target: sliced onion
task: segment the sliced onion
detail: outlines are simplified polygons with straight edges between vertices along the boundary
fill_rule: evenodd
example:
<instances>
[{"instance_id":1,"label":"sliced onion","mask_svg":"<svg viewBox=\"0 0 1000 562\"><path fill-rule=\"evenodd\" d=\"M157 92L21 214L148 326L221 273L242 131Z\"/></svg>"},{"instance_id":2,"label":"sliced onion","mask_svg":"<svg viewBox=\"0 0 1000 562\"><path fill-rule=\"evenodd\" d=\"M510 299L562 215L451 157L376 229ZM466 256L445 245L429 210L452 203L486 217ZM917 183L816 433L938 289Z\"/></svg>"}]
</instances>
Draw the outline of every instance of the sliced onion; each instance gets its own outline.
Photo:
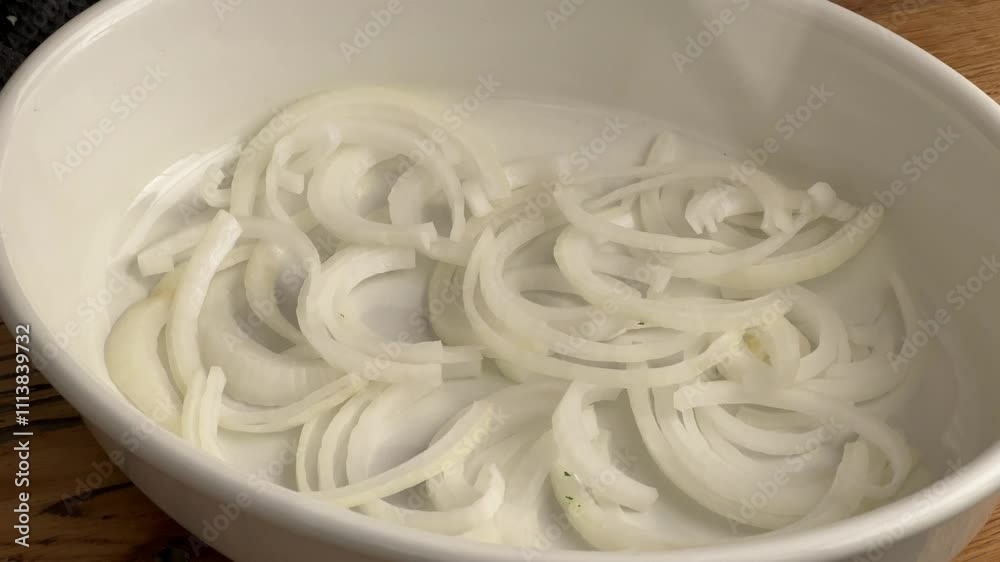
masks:
<instances>
[{"instance_id":1,"label":"sliced onion","mask_svg":"<svg viewBox=\"0 0 1000 562\"><path fill-rule=\"evenodd\" d=\"M483 427L489 418L489 403L477 402L472 405L446 435L423 452L400 465L368 479L342 487L309 494L318 499L343 507L353 507L400 492L425 480L441 472L447 464L459 461L471 453L472 447L460 447L461 444L470 442L473 433Z\"/></svg>"},{"instance_id":2,"label":"sliced onion","mask_svg":"<svg viewBox=\"0 0 1000 562\"><path fill-rule=\"evenodd\" d=\"M291 342L298 344L305 341L300 331L287 320L281 313L277 296L279 275L284 282L301 282L311 272L319 267L320 261L318 252L305 233L295 226L256 217L240 217L239 222L244 231L245 236L265 242L283 250L294 257L296 262L292 268L282 269L271 261L273 249L261 243L248 262L244 277L244 282L250 307L271 329Z\"/></svg>"},{"instance_id":3,"label":"sliced onion","mask_svg":"<svg viewBox=\"0 0 1000 562\"><path fill-rule=\"evenodd\" d=\"M403 362L422 363L463 364L461 374L478 376L481 356L475 348L444 346L439 342L402 343L386 341L350 315L350 292L365 280L374 276L415 267L415 254L412 250L400 248L349 247L336 253L326 266L328 275L339 280L339 284L334 290L332 301L326 309L325 323L334 338L371 355L383 354L388 347L396 346L398 350L395 359ZM452 375L458 371L451 369Z\"/></svg>"},{"instance_id":4,"label":"sliced onion","mask_svg":"<svg viewBox=\"0 0 1000 562\"><path fill-rule=\"evenodd\" d=\"M411 382L439 383L441 379L441 365L406 363L395 361L386 354L374 356L361 352L333 338L324 323L320 311L330 299L336 287L333 283L334 278L330 276L331 267L325 263L323 268L308 277L300 292L297 313L301 330L312 347L331 365L369 380L392 382L406 381Z\"/></svg>"},{"instance_id":5,"label":"sliced onion","mask_svg":"<svg viewBox=\"0 0 1000 562\"><path fill-rule=\"evenodd\" d=\"M660 526L659 489L612 461L610 435L598 422L599 403L616 401L624 388L643 445L668 482L712 517L772 533L795 532L849 517L898 495L916 460L904 438L883 420L903 408L918 379L893 357L903 337L890 306L872 324L850 326L824 297L795 284L830 273L861 251L879 227L879 214L841 201L828 183L797 191L762 172L738 179L729 161L688 157L673 133L657 136L642 166L574 173L566 156L531 156L501 165L490 145L445 127L421 100L378 89L362 89L311 97L287 108L242 149L229 189L219 161L206 168L197 193L212 207L230 206L211 221L175 230L137 254L139 273L155 284L148 297L129 307L111 330L104 355L110 378L133 404L214 457L226 458L217 432L276 433L300 428L294 482L306 497L396 523L462 538L535 547L549 503L546 482L578 535L593 547L613 551L683 548L728 541L693 525L666 534ZM366 323L354 291L368 280L406 270L417 276L417 253L435 262L428 283L426 309L409 323L437 337L390 341ZM376 474L373 465L390 443L423 443L429 445L409 459ZM899 277L890 278L906 334L917 329L915 306ZM744 507L770 478L777 482L763 506ZM426 217L445 206L451 222L446 236ZM384 207L369 201L392 164ZM164 209L153 204L139 223L149 228ZM160 332L165 333L167 371L157 349ZM489 358L504 377L481 371ZM285 298L296 298L295 314L286 316Z\"/></svg>"},{"instance_id":6,"label":"sliced onion","mask_svg":"<svg viewBox=\"0 0 1000 562\"><path fill-rule=\"evenodd\" d=\"M207 376L203 395L199 405L198 423L197 432L201 448L217 458L223 460L224 456L218 441L218 430L220 422L220 416L223 393L226 383L226 378L222 370L217 367L212 367Z\"/></svg>"},{"instance_id":7,"label":"sliced onion","mask_svg":"<svg viewBox=\"0 0 1000 562\"><path fill-rule=\"evenodd\" d=\"M329 409L344 402L363 388L368 383L358 376L346 375L324 386L297 402L282 407L252 410L237 410L223 403L219 425L230 430L251 433L269 433L278 432L303 425Z\"/></svg>"},{"instance_id":8,"label":"sliced onion","mask_svg":"<svg viewBox=\"0 0 1000 562\"><path fill-rule=\"evenodd\" d=\"M313 491L319 489L319 475L318 470L320 449L325 430L330 424L336 414L331 410L325 414L317 416L303 425L299 435L295 460L295 478L297 491ZM316 487L311 482L317 482Z\"/></svg>"},{"instance_id":9,"label":"sliced onion","mask_svg":"<svg viewBox=\"0 0 1000 562\"><path fill-rule=\"evenodd\" d=\"M204 397L206 384L206 375L202 372L195 372L192 377L184 397L181 418L181 437L197 448L201 448L200 416L202 411L201 405Z\"/></svg>"},{"instance_id":10,"label":"sliced onion","mask_svg":"<svg viewBox=\"0 0 1000 562\"><path fill-rule=\"evenodd\" d=\"M298 128L276 142L268 167L265 172L265 202L271 217L282 222L291 222L291 218L282 206L278 198L278 190L283 189L292 193L301 194L305 188L303 175L292 172L286 169L293 156L309 149L316 150L318 146L330 150L334 149L342 142L336 130L328 126L312 127L307 125Z\"/></svg>"},{"instance_id":11,"label":"sliced onion","mask_svg":"<svg viewBox=\"0 0 1000 562\"><path fill-rule=\"evenodd\" d=\"M555 462L549 474L553 492L573 528L593 547L605 551L633 551L673 549L683 546L694 546L694 544L685 544L666 540L659 532L630 524L620 509L601 507L591 494L564 465Z\"/></svg>"},{"instance_id":12,"label":"sliced onion","mask_svg":"<svg viewBox=\"0 0 1000 562\"><path fill-rule=\"evenodd\" d=\"M724 350L729 349L739 338L733 332L717 339L701 354L692 360L661 367L650 367L643 373L571 363L524 349L506 340L489 325L477 311L474 299L481 255L492 241L492 234L488 232L482 236L466 271L463 290L463 302L467 316L473 329L486 346L490 354L532 371L563 379L579 381L597 385L623 388L638 384L657 386L677 384L692 379L715 365L724 358Z\"/></svg>"},{"instance_id":13,"label":"sliced onion","mask_svg":"<svg viewBox=\"0 0 1000 562\"><path fill-rule=\"evenodd\" d=\"M783 533L813 528L832 523L848 518L857 512L865 496L869 470L869 450L865 441L845 444L843 458L828 492L810 513L795 523L782 529Z\"/></svg>"},{"instance_id":14,"label":"sliced onion","mask_svg":"<svg viewBox=\"0 0 1000 562\"><path fill-rule=\"evenodd\" d=\"M383 392L385 387L377 383L369 385L364 389L350 398L336 413L324 431L317 457L317 470L319 481L319 490L328 490L347 484L346 465L346 458L351 432L356 425L365 408Z\"/></svg>"},{"instance_id":15,"label":"sliced onion","mask_svg":"<svg viewBox=\"0 0 1000 562\"><path fill-rule=\"evenodd\" d=\"M340 238L359 244L398 244L416 248L427 249L437 234L432 223L398 226L374 222L359 215L353 204L354 193L350 191L377 162L374 152L370 149L358 147L345 147L337 152L327 165L315 173L308 188L309 207L324 227Z\"/></svg>"},{"instance_id":16,"label":"sliced onion","mask_svg":"<svg viewBox=\"0 0 1000 562\"><path fill-rule=\"evenodd\" d=\"M876 233L881 221L882 214L872 211L870 206L859 213L839 230L821 243L809 249L770 258L759 264L714 278L710 281L720 286L756 290L766 290L798 283L830 273L860 252Z\"/></svg>"},{"instance_id":17,"label":"sliced onion","mask_svg":"<svg viewBox=\"0 0 1000 562\"><path fill-rule=\"evenodd\" d=\"M231 295L241 285L239 271L233 270L221 273L213 282L205 302L205 310L199 321L203 354L209 363L220 366L227 374L227 393L237 400L260 406L286 406L301 399L343 375L343 371L335 369L314 355L303 357L302 352L278 354L258 343L237 321L237 312Z\"/></svg>"},{"instance_id":18,"label":"sliced onion","mask_svg":"<svg viewBox=\"0 0 1000 562\"><path fill-rule=\"evenodd\" d=\"M740 387L728 382L710 382L693 392L680 392L675 395L675 407L682 411L695 407L739 403L743 404L750 403L768 407L788 410L815 416L831 418L848 427L885 453L892 468L892 478L889 482L872 484L867 488L866 493L875 498L889 498L898 491L912 467L912 458L909 448L900 434L883 422L840 401L823 397L814 393L797 389L780 389L766 395L749 395Z\"/></svg>"},{"instance_id":19,"label":"sliced onion","mask_svg":"<svg viewBox=\"0 0 1000 562\"><path fill-rule=\"evenodd\" d=\"M180 431L182 402L171 382L170 376L164 368L158 352L158 342L168 318L172 294L161 293L138 302L129 307L113 326L105 343L105 359L109 375L117 387L136 408L169 430L176 433Z\"/></svg>"},{"instance_id":20,"label":"sliced onion","mask_svg":"<svg viewBox=\"0 0 1000 562\"><path fill-rule=\"evenodd\" d=\"M199 188L199 193L208 206L215 208L224 208L229 206L230 202L230 193L228 189L223 189L221 185L225 179L225 173L217 166L211 166L205 171L205 176Z\"/></svg>"},{"instance_id":21,"label":"sliced onion","mask_svg":"<svg viewBox=\"0 0 1000 562\"><path fill-rule=\"evenodd\" d=\"M243 229L233 216L224 211L219 211L202 240L196 248L177 286L166 326L167 355L169 359L174 382L182 391L186 390L188 380L198 373L204 373L205 367L202 362L197 334L198 317L208 291L209 284L227 254L234 246Z\"/></svg>"},{"instance_id":22,"label":"sliced onion","mask_svg":"<svg viewBox=\"0 0 1000 562\"><path fill-rule=\"evenodd\" d=\"M593 246L584 236L582 232L569 227L560 236L554 251L555 258L564 274L580 295L595 306L614 307L631 316L661 327L700 332L744 329L764 322L767 310L776 315L787 308L777 294L740 302L716 299L670 298L647 299L639 296L622 284L612 284L594 274L588 262L594 251Z\"/></svg>"},{"instance_id":23,"label":"sliced onion","mask_svg":"<svg viewBox=\"0 0 1000 562\"><path fill-rule=\"evenodd\" d=\"M611 464L603 463L593 444L587 441L579 430L584 424L583 409L597 402L617 399L621 389L598 388L575 382L570 385L555 411L552 418L553 433L560 451L561 458L567 469L576 474L581 482L592 488L600 488L602 497L638 511L648 510L659 496L655 488L639 482ZM605 475L612 484L604 485Z\"/></svg>"},{"instance_id":24,"label":"sliced onion","mask_svg":"<svg viewBox=\"0 0 1000 562\"><path fill-rule=\"evenodd\" d=\"M724 245L711 240L678 237L673 235L642 232L620 226L588 212L581 205L580 193L567 189L556 195L557 204L569 221L582 230L593 236L635 248L659 252L687 253L708 252L725 249ZM652 180L644 180L652 183L668 181L659 178Z\"/></svg>"},{"instance_id":25,"label":"sliced onion","mask_svg":"<svg viewBox=\"0 0 1000 562\"><path fill-rule=\"evenodd\" d=\"M418 510L393 505L383 501L366 504L362 508L366 514L381 519L396 522L406 526L447 535L458 535L470 532L492 519L503 503L506 486L504 478L494 466L485 467L476 484L476 488L480 495L472 502L464 506L449 510L440 511Z\"/></svg>"}]
</instances>

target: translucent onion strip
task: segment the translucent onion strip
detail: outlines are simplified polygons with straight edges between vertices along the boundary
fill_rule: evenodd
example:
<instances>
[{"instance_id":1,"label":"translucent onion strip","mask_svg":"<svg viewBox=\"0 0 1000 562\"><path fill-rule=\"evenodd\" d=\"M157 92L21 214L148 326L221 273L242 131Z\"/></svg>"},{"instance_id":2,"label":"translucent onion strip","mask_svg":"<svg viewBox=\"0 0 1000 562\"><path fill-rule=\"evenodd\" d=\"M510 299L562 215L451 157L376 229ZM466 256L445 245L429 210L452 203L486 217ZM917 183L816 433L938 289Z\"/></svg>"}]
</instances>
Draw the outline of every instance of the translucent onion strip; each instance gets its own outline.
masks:
<instances>
[{"instance_id":1,"label":"translucent onion strip","mask_svg":"<svg viewBox=\"0 0 1000 562\"><path fill-rule=\"evenodd\" d=\"M583 424L583 414L584 408L596 402L616 399L621 389L598 388L579 383L573 383L567 390L552 417L553 435L556 439L563 462L570 471L576 474L581 481L592 488L602 488L601 495L611 501L638 511L648 510L659 496L655 488L641 483L624 473L612 464L603 463L593 444L578 430ZM612 484L604 486L602 476L606 476Z\"/></svg>"},{"instance_id":2,"label":"translucent onion strip","mask_svg":"<svg viewBox=\"0 0 1000 562\"><path fill-rule=\"evenodd\" d=\"M129 307L113 326L105 344L105 360L110 377L117 387L136 408L169 430L176 433L180 431L182 401L171 382L170 376L164 368L158 352L158 343L169 313L172 294L162 293L138 302Z\"/></svg>"},{"instance_id":3,"label":"translucent onion strip","mask_svg":"<svg viewBox=\"0 0 1000 562\"><path fill-rule=\"evenodd\" d=\"M242 228L233 216L224 211L219 211L202 240L196 248L178 283L166 327L167 350L174 382L183 392L186 388L188 380L198 373L207 370L202 362L197 334L198 318L211 281L228 252L232 249L242 232Z\"/></svg>"},{"instance_id":4,"label":"translucent onion strip","mask_svg":"<svg viewBox=\"0 0 1000 562\"><path fill-rule=\"evenodd\" d=\"M423 452L400 465L363 481L332 489L311 494L318 499L343 507L352 507L394 494L420 483L441 472L447 464L459 461L472 452L472 447L461 447L462 443L469 443L473 433L483 427L489 418L489 404L478 402L473 404L446 435Z\"/></svg>"}]
</instances>

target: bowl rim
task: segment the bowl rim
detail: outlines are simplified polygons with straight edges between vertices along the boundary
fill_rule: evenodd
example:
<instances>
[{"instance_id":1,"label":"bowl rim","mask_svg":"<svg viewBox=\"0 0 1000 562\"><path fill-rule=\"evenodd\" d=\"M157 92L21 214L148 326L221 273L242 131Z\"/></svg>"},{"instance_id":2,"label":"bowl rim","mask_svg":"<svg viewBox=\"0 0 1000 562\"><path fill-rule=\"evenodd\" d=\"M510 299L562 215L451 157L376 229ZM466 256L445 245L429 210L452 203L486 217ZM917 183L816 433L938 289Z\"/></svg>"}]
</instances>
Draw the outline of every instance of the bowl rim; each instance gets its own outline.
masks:
<instances>
[{"instance_id":1,"label":"bowl rim","mask_svg":"<svg viewBox=\"0 0 1000 562\"><path fill-rule=\"evenodd\" d=\"M1000 491L1000 440L948 478L948 492L927 499L927 488L867 513L811 530L706 547L629 555L630 559L649 562L750 561L765 559L776 562L847 557L884 544L879 540L888 536L892 545L967 511ZM608 562L615 553L552 550L541 552L478 543L390 524L349 510L335 509L277 485L254 492L254 502L246 509L256 517L303 536L377 555L446 559L458 556L473 560L510 560L514 558ZM863 47L882 47L866 50L927 87L935 87L996 146L1000 146L1000 105L967 79L919 47L875 23L827 0L774 0L767 8L795 12L809 16L844 39ZM0 175L2 179L15 121L23 96L40 76L59 66L59 61L83 46L95 32L140 13L153 0L102 0L60 28L26 59L0 94ZM183 440L157 426L130 452L212 500L230 498L249 490L246 476L188 446ZM120 404L75 361L60 349L50 360L45 376L88 422L120 444L122 437L144 425L145 416L133 408L112 407ZM56 343L25 296L9 260L0 223L0 313L12 331L17 324L31 324L34 348L41 349Z\"/></svg>"}]
</instances>

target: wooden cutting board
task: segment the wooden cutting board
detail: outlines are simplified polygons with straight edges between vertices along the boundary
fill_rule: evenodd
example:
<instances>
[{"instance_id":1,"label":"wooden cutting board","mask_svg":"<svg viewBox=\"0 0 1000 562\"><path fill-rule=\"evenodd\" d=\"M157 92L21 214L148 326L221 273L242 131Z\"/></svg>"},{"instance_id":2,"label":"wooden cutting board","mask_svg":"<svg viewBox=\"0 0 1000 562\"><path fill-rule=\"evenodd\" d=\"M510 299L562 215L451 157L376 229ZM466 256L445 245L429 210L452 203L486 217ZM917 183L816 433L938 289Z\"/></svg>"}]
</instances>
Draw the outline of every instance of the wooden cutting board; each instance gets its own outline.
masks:
<instances>
[{"instance_id":1,"label":"wooden cutting board","mask_svg":"<svg viewBox=\"0 0 1000 562\"><path fill-rule=\"evenodd\" d=\"M10 519L14 504L7 491L0 495L1 536L0 555L10 561L102 561L179 562L193 560L208 562L227 560L209 548L194 546L188 533L153 505L117 470L111 471L85 500L64 502L64 495L73 496L83 480L106 466L106 456L82 424L79 414L39 375L34 375L31 387L31 428L35 434L32 440L31 465L32 523L30 548L26 550L10 543ZM892 29L957 69L991 95L1000 101L1000 0L841 0L837 2ZM6 480L17 471L11 433L16 430L13 407L15 359L13 339L0 323L0 434L5 445L0 452L0 475ZM956 562L995 562L1000 560L1000 508L992 520ZM330 559L351 559L350 554Z\"/></svg>"}]
</instances>

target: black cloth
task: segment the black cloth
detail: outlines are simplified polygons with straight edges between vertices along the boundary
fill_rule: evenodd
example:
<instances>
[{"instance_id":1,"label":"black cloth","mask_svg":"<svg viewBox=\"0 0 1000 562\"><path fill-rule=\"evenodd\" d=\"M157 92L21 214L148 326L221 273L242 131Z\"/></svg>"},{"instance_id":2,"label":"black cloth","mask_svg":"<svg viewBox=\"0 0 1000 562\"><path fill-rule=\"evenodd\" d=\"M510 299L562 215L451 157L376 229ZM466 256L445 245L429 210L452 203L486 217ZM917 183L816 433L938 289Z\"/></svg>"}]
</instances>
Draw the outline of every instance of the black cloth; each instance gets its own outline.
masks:
<instances>
[{"instance_id":1,"label":"black cloth","mask_svg":"<svg viewBox=\"0 0 1000 562\"><path fill-rule=\"evenodd\" d=\"M5 84L23 60L49 36L65 23L88 7L97 0L0 0L0 27L2 34L0 41L0 85Z\"/></svg>"}]
</instances>

